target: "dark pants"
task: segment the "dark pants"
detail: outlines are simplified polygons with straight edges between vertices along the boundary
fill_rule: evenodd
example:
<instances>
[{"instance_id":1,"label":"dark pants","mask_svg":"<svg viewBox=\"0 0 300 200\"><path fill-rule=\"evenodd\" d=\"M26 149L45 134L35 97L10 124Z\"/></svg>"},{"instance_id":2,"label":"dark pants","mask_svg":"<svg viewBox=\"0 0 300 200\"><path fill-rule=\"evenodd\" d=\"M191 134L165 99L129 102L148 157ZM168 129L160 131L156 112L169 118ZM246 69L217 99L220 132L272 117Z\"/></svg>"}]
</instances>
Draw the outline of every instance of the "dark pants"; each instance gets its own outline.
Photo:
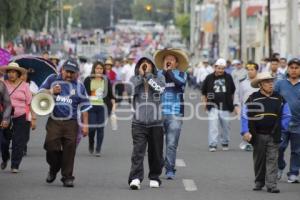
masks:
<instances>
[{"instance_id":1,"label":"dark pants","mask_svg":"<svg viewBox=\"0 0 300 200\"><path fill-rule=\"evenodd\" d=\"M7 162L9 160L10 156L9 150L10 142L11 141L12 141L12 147L11 164L11 168L18 169L19 169L20 162L21 163L26 142L26 130L25 132L24 128L26 125L26 116L24 113L24 115L12 119L13 125L13 132L11 140L6 138L2 136L2 142L1 146L2 158L3 162Z\"/></svg>"},{"instance_id":2,"label":"dark pants","mask_svg":"<svg viewBox=\"0 0 300 200\"><path fill-rule=\"evenodd\" d=\"M149 172L148 176L150 180L156 180L160 182L159 176L161 175L163 166L163 127L159 126L160 127L151 127L147 128L142 126L136 125L132 125L133 150L131 158L131 168L128 183L129 183L134 179L138 179L142 181L144 177L144 171L143 162L147 145L148 142L148 154Z\"/></svg>"},{"instance_id":3,"label":"dark pants","mask_svg":"<svg viewBox=\"0 0 300 200\"><path fill-rule=\"evenodd\" d=\"M56 174L61 168L62 180L70 179L74 179L73 174L74 161L76 149L76 141L78 130L78 125L76 120L54 120L49 117L46 127L47 133L45 141L44 147L46 151L46 160L50 167L50 173Z\"/></svg>"},{"instance_id":4,"label":"dark pants","mask_svg":"<svg viewBox=\"0 0 300 200\"><path fill-rule=\"evenodd\" d=\"M284 153L290 142L291 147L290 166L288 174L288 176L293 175L297 176L299 175L300 163L300 133L296 133L286 132L284 133L282 133L282 141L280 145L279 150L278 166L280 170L282 170L286 167L286 163L284 159Z\"/></svg>"},{"instance_id":5,"label":"dark pants","mask_svg":"<svg viewBox=\"0 0 300 200\"><path fill-rule=\"evenodd\" d=\"M94 106L88 111L89 115L89 126L90 124L89 133L89 144L90 148L94 149L94 141L95 135L97 132L97 139L96 148L96 152L100 152L101 150L102 145L104 136L105 116L107 115L104 106Z\"/></svg>"},{"instance_id":6,"label":"dark pants","mask_svg":"<svg viewBox=\"0 0 300 200\"><path fill-rule=\"evenodd\" d=\"M117 103L122 101L123 98L124 86L121 81L120 82L116 82L115 85L115 93L116 101Z\"/></svg>"},{"instance_id":7,"label":"dark pants","mask_svg":"<svg viewBox=\"0 0 300 200\"><path fill-rule=\"evenodd\" d=\"M265 184L267 188L276 188L277 186L277 182L278 163L277 165L278 156L279 144L275 143L274 144L273 137L274 136L268 135L257 134L253 146L254 171L255 173L255 184L263 187Z\"/></svg>"},{"instance_id":8,"label":"dark pants","mask_svg":"<svg viewBox=\"0 0 300 200\"><path fill-rule=\"evenodd\" d=\"M24 129L25 133L25 139L26 143L25 144L24 153L27 153L27 145L30 139L30 134L31 122L30 121L26 121Z\"/></svg>"}]
</instances>

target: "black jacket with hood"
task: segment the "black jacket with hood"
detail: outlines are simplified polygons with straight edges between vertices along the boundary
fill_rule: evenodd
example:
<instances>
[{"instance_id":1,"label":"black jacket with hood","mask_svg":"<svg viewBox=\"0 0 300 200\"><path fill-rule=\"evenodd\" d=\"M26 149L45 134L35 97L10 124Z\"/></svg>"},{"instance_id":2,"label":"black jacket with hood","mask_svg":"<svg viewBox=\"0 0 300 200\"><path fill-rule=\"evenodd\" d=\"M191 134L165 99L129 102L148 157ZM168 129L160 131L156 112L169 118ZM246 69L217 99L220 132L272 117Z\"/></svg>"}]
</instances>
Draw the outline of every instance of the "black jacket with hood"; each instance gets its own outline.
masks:
<instances>
[{"instance_id":1,"label":"black jacket with hood","mask_svg":"<svg viewBox=\"0 0 300 200\"><path fill-rule=\"evenodd\" d=\"M132 84L133 90L131 94L133 97L133 119L132 123L137 125L146 126L144 127L163 126L162 111L161 100L161 96L164 90L165 84L165 80L164 76L158 74L153 59L147 55L140 58L135 67L135 75L130 80ZM139 74L139 68L141 64L144 59L148 60L152 63L153 69L153 73L147 73L144 77ZM145 87L147 83L149 87L147 93Z\"/></svg>"}]
</instances>

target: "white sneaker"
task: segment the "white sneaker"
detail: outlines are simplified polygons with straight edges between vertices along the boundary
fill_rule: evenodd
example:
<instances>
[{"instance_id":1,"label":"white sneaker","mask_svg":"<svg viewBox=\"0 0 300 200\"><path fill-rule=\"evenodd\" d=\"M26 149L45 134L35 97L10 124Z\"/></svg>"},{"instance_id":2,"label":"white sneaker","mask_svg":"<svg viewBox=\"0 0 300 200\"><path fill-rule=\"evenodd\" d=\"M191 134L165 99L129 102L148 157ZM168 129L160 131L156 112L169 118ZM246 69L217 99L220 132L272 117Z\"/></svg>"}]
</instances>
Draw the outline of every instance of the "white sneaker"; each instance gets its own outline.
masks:
<instances>
[{"instance_id":1,"label":"white sneaker","mask_svg":"<svg viewBox=\"0 0 300 200\"><path fill-rule=\"evenodd\" d=\"M151 188L159 188L160 186L159 182L155 180L150 180L150 185L149 183L150 187Z\"/></svg>"},{"instance_id":2,"label":"white sneaker","mask_svg":"<svg viewBox=\"0 0 300 200\"><path fill-rule=\"evenodd\" d=\"M227 145L222 145L222 150L225 151L229 151L229 146Z\"/></svg>"},{"instance_id":3,"label":"white sneaker","mask_svg":"<svg viewBox=\"0 0 300 200\"><path fill-rule=\"evenodd\" d=\"M19 170L14 168L12 168L11 171L11 173L15 173L13 174L19 173Z\"/></svg>"},{"instance_id":4,"label":"white sneaker","mask_svg":"<svg viewBox=\"0 0 300 200\"><path fill-rule=\"evenodd\" d=\"M215 147L209 147L209 151L212 152L216 152L217 150L217 148Z\"/></svg>"},{"instance_id":5,"label":"white sneaker","mask_svg":"<svg viewBox=\"0 0 300 200\"><path fill-rule=\"evenodd\" d=\"M130 188L133 190L138 190L142 187L140 185L141 183L139 179L135 179L131 181L130 184Z\"/></svg>"},{"instance_id":6,"label":"white sneaker","mask_svg":"<svg viewBox=\"0 0 300 200\"><path fill-rule=\"evenodd\" d=\"M299 181L298 176L294 175L291 175L288 177L288 181L286 182L291 183L299 183Z\"/></svg>"}]
</instances>

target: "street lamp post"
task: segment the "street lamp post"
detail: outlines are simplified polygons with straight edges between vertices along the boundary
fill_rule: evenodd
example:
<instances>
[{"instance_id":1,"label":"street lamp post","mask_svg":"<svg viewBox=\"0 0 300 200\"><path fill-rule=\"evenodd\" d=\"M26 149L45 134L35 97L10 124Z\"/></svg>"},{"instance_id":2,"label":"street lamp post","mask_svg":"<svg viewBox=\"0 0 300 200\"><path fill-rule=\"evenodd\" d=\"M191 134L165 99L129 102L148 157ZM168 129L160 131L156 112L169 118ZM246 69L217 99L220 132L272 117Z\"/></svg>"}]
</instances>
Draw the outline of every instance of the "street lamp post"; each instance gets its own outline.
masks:
<instances>
[{"instance_id":1,"label":"street lamp post","mask_svg":"<svg viewBox=\"0 0 300 200\"><path fill-rule=\"evenodd\" d=\"M272 56L272 52L273 54L272 49L272 40L271 25L271 2L272 1L268 0L268 35L269 51L269 55L270 59Z\"/></svg>"},{"instance_id":2,"label":"street lamp post","mask_svg":"<svg viewBox=\"0 0 300 200\"><path fill-rule=\"evenodd\" d=\"M80 2L77 4L69 7L69 11L68 24L68 33L71 34L72 32L73 17L73 10L78 7L82 6L82 2Z\"/></svg>"}]
</instances>

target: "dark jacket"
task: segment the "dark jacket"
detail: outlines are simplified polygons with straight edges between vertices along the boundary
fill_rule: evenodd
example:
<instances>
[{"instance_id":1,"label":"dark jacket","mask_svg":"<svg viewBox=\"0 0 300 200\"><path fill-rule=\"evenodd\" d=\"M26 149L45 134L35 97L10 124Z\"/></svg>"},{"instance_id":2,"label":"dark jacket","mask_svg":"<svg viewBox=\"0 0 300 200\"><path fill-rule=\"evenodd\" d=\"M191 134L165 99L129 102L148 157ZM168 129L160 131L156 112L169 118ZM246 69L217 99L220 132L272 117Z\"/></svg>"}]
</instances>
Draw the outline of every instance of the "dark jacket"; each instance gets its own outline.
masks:
<instances>
[{"instance_id":1,"label":"dark jacket","mask_svg":"<svg viewBox=\"0 0 300 200\"><path fill-rule=\"evenodd\" d=\"M143 56L137 63L135 69L135 76L131 78L131 81L133 89L131 96L133 96L133 106L134 112L133 119L132 123L134 124L141 125L147 127L158 126L162 126L162 121L161 98L161 94L163 93L165 85L165 80L164 76L158 74L154 64L153 59L149 56ZM143 78L139 73L139 68L143 59L145 58L152 62L153 69L153 73L147 73ZM149 86L148 92L146 94L145 85L148 84Z\"/></svg>"},{"instance_id":2,"label":"dark jacket","mask_svg":"<svg viewBox=\"0 0 300 200\"><path fill-rule=\"evenodd\" d=\"M263 96L259 90L250 95L246 103L245 103L247 114L248 127L249 131L252 135L251 143L254 144L256 141L256 134L268 134L273 136L275 144L281 142L281 130L287 130L291 114L288 105L282 96L275 92L269 97Z\"/></svg>"},{"instance_id":3,"label":"dark jacket","mask_svg":"<svg viewBox=\"0 0 300 200\"><path fill-rule=\"evenodd\" d=\"M109 80L105 75L104 77L105 85L104 92L104 96L103 100L106 106L107 106L108 114L109 116L111 113L112 108L112 104L111 100L115 98L112 92L112 86ZM91 77L87 77L84 81L84 85L86 89L88 95L91 96Z\"/></svg>"}]
</instances>

